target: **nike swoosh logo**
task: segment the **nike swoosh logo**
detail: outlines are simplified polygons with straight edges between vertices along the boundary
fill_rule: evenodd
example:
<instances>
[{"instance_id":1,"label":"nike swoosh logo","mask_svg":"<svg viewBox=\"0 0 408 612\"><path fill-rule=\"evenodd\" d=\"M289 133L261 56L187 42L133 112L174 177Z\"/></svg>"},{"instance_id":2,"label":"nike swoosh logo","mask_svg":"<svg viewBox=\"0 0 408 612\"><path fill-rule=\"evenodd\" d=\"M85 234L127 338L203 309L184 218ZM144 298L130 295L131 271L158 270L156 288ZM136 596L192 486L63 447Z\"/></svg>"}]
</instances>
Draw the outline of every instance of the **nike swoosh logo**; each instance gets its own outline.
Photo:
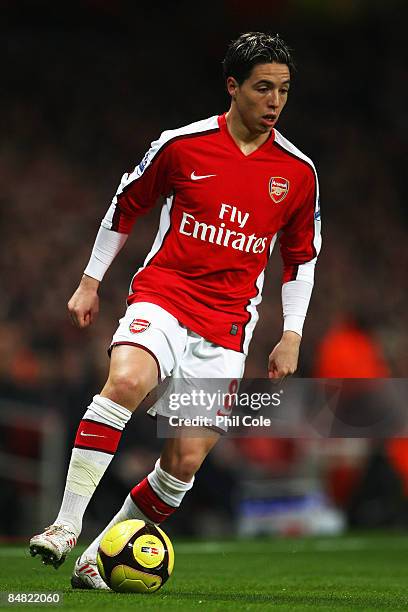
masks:
<instances>
[{"instance_id":1,"label":"nike swoosh logo","mask_svg":"<svg viewBox=\"0 0 408 612\"><path fill-rule=\"evenodd\" d=\"M196 175L194 170L191 174L191 179L194 180L199 180L208 178L212 177L217 176L216 174L202 175Z\"/></svg>"},{"instance_id":2,"label":"nike swoosh logo","mask_svg":"<svg viewBox=\"0 0 408 612\"><path fill-rule=\"evenodd\" d=\"M151 506L153 510L159 514L164 515L162 516L167 516L172 513L170 512L165 513L158 510L155 505L153 505Z\"/></svg>"},{"instance_id":3,"label":"nike swoosh logo","mask_svg":"<svg viewBox=\"0 0 408 612\"><path fill-rule=\"evenodd\" d=\"M95 437L106 438L106 436L102 435L92 434L88 433L84 433L82 430L80 433L80 436L87 437Z\"/></svg>"}]
</instances>

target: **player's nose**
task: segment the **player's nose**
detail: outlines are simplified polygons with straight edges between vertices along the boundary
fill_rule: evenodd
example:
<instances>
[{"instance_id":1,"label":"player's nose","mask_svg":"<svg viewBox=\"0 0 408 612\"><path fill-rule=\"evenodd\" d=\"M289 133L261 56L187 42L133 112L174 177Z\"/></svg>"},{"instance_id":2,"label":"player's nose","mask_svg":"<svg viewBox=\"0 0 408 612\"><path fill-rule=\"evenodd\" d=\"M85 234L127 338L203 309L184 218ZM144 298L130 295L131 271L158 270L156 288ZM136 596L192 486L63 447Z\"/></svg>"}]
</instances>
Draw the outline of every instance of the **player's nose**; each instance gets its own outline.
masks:
<instances>
[{"instance_id":1,"label":"player's nose","mask_svg":"<svg viewBox=\"0 0 408 612\"><path fill-rule=\"evenodd\" d=\"M277 108L279 105L279 92L276 90L271 90L269 93L267 100L269 109L270 108Z\"/></svg>"}]
</instances>

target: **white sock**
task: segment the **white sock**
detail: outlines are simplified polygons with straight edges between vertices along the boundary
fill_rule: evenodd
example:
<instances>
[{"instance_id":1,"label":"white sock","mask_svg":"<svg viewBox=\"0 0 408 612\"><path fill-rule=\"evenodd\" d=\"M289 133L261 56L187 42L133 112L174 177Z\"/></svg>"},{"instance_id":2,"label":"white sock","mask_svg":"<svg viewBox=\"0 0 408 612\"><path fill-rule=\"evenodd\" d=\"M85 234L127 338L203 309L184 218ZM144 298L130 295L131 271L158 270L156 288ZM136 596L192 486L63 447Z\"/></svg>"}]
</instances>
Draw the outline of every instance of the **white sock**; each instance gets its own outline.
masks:
<instances>
[{"instance_id":1,"label":"white sock","mask_svg":"<svg viewBox=\"0 0 408 612\"><path fill-rule=\"evenodd\" d=\"M78 537L81 531L83 515L92 496L113 457L120 439L121 433L132 414L129 410L107 398L96 395L80 423L75 440L75 447L72 452L62 504L54 524L63 524Z\"/></svg>"},{"instance_id":2,"label":"white sock","mask_svg":"<svg viewBox=\"0 0 408 612\"><path fill-rule=\"evenodd\" d=\"M140 519L148 522L148 518L143 514L135 503L134 503L131 498L129 494L125 500L122 507L106 527L87 548L82 555L83 559L86 557L94 561L95 560L100 542L109 529L120 522L131 519Z\"/></svg>"},{"instance_id":3,"label":"white sock","mask_svg":"<svg viewBox=\"0 0 408 612\"><path fill-rule=\"evenodd\" d=\"M147 476L149 483L156 494L167 504L173 507L179 507L186 493L193 487L195 478L194 475L191 481L187 483L176 478L161 468L160 463L160 458L156 462L154 470Z\"/></svg>"}]
</instances>

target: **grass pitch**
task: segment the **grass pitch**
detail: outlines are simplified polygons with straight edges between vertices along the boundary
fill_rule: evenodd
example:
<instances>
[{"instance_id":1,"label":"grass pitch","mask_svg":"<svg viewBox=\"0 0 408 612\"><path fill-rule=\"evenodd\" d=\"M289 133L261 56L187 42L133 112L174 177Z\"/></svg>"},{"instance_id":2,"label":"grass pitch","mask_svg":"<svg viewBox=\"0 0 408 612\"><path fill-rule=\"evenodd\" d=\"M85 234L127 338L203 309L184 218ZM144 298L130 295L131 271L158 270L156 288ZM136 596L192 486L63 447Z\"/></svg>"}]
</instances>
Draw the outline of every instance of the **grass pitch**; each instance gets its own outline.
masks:
<instances>
[{"instance_id":1,"label":"grass pitch","mask_svg":"<svg viewBox=\"0 0 408 612\"><path fill-rule=\"evenodd\" d=\"M163 589L152 595L122 594L110 592L71 591L69 580L75 558L73 554L58 571L42 565L38 557L32 559L23 547L0 546L0 590L16 592L63 592L63 603L57 606L45 606L63 610L99 610L128 612L139 609L147 612L174 611L262 610L365 610L408 610L408 590L407 569L408 535L364 535L333 538L295 539L289 540L263 538L256 540L192 542L175 542L175 571ZM11 607L36 609L40 606L25 604Z\"/></svg>"}]
</instances>

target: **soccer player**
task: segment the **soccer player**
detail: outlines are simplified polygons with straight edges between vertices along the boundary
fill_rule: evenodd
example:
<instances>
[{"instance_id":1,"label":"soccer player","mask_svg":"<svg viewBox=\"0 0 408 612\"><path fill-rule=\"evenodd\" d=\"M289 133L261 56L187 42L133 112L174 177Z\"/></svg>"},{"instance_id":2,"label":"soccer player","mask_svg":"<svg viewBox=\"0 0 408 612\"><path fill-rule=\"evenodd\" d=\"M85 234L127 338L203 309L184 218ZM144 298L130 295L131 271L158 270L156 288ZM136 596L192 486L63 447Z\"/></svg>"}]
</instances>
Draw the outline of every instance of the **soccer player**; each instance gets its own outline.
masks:
<instances>
[{"instance_id":1,"label":"soccer player","mask_svg":"<svg viewBox=\"0 0 408 612\"><path fill-rule=\"evenodd\" d=\"M164 131L133 171L124 175L111 205L103 219L84 276L67 306L73 321L80 329L90 325L98 313L98 288L108 267L125 243L135 221L152 208L161 195L164 199L158 232L143 265L132 278L126 311L112 340L110 370L106 384L89 405L79 425L69 466L61 508L52 525L29 541L31 554L40 554L44 563L58 567L78 541L85 509L115 453L123 431L134 410L154 387L166 377L238 380L242 377L248 348L258 316L256 309L261 300L264 270L278 235L284 267L282 291L283 335L268 357L269 378L281 378L296 371L303 324L312 291L315 265L321 242L318 184L314 163L274 128L287 101L293 67L290 51L281 37L255 32L244 34L230 44L223 63L227 90L232 100L228 112L177 129ZM186 492L192 488L195 474L221 434L206 430L201 437L168 438L152 472L132 489L118 513L106 529L120 521L136 517L159 524L179 507ZM107 588L98 574L95 560L98 544L105 530L76 561L71 585L78 588ZM152 409L163 418L172 414L162 401Z\"/></svg>"}]
</instances>

